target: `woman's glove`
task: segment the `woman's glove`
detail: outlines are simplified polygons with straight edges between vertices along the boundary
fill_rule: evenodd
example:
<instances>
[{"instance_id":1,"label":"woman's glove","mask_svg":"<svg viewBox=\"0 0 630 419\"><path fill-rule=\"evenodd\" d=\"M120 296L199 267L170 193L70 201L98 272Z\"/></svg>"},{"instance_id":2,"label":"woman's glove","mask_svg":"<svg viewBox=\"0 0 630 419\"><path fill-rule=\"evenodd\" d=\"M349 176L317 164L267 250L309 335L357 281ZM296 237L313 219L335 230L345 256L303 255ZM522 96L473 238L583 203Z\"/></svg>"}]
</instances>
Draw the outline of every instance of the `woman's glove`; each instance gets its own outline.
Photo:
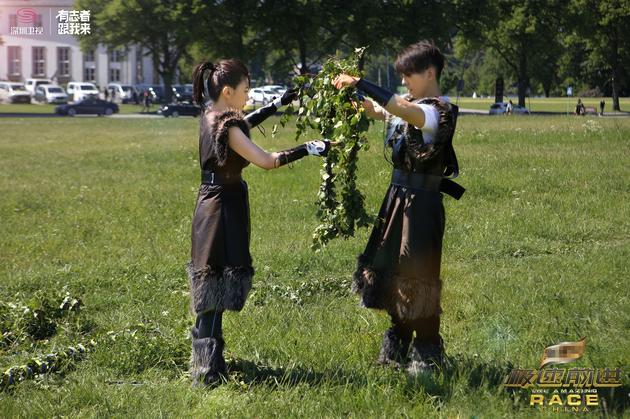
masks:
<instances>
[{"instance_id":1,"label":"woman's glove","mask_svg":"<svg viewBox=\"0 0 630 419\"><path fill-rule=\"evenodd\" d=\"M329 140L325 139L321 140L310 141L288 150L283 151L278 153L276 168L300 159L308 155L312 155L316 156L325 157L330 149L331 143Z\"/></svg>"},{"instance_id":2,"label":"woman's glove","mask_svg":"<svg viewBox=\"0 0 630 419\"><path fill-rule=\"evenodd\" d=\"M326 157L330 149L331 143L329 140L325 139L321 140L310 141L305 144L309 155L324 157Z\"/></svg>"},{"instance_id":3,"label":"woman's glove","mask_svg":"<svg viewBox=\"0 0 630 419\"><path fill-rule=\"evenodd\" d=\"M291 89L286 91L281 97L276 99L271 103L258 109L248 114L244 118L252 128L260 124L270 116L274 114L281 107L289 104L298 97L297 89Z\"/></svg>"}]
</instances>

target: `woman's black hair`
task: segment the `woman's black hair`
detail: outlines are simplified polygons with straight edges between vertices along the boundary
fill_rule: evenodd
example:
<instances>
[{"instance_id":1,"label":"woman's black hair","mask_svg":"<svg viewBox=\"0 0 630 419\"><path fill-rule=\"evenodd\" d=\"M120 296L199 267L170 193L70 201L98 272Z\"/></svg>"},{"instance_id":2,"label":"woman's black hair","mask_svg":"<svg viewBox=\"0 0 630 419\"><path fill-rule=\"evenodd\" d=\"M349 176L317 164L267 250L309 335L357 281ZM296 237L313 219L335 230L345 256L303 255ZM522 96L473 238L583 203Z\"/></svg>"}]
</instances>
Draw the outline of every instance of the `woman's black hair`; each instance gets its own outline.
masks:
<instances>
[{"instance_id":1,"label":"woman's black hair","mask_svg":"<svg viewBox=\"0 0 630 419\"><path fill-rule=\"evenodd\" d=\"M228 86L235 88L245 79L250 80L250 75L246 66L240 61L236 59L224 59L214 64L210 62L204 62L197 65L193 72L193 100L202 107L205 101L204 95L213 101L217 101L224 86Z\"/></svg>"},{"instance_id":2,"label":"woman's black hair","mask_svg":"<svg viewBox=\"0 0 630 419\"><path fill-rule=\"evenodd\" d=\"M409 75L416 73L420 73L432 66L436 69L436 79L439 80L445 61L444 56L432 41L423 40L405 48L398 56L394 66L398 74Z\"/></svg>"}]
</instances>

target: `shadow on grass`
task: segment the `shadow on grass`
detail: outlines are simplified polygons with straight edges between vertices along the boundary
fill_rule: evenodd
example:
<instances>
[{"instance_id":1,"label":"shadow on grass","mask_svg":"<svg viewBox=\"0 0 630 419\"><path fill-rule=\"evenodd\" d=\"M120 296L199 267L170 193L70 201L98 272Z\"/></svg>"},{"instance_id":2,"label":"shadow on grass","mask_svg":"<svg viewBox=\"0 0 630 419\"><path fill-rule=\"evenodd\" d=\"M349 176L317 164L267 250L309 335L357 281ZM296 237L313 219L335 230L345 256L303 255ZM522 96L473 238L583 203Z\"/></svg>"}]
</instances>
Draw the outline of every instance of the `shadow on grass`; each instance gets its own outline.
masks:
<instances>
[{"instance_id":1,"label":"shadow on grass","mask_svg":"<svg viewBox=\"0 0 630 419\"><path fill-rule=\"evenodd\" d=\"M438 373L432 374L426 374L410 375L407 382L406 391L407 395L411 396L421 388L428 394L439 398L446 401L451 398L456 382L465 382L468 388L472 390L482 387L493 388L498 389L502 384L513 366L510 362L501 363L497 361L485 361L479 358L462 355L448 356L442 368Z\"/></svg>"},{"instance_id":2,"label":"shadow on grass","mask_svg":"<svg viewBox=\"0 0 630 419\"><path fill-rule=\"evenodd\" d=\"M289 367L273 367L267 366L247 360L238 358L234 358L228 361L228 369L230 377L236 381L251 385L288 386L294 386L302 384L306 384L310 386L317 386L322 384L323 382L357 386L363 386L367 385L367 380L365 376L357 372L348 372L338 369L319 372L297 365Z\"/></svg>"}]
</instances>

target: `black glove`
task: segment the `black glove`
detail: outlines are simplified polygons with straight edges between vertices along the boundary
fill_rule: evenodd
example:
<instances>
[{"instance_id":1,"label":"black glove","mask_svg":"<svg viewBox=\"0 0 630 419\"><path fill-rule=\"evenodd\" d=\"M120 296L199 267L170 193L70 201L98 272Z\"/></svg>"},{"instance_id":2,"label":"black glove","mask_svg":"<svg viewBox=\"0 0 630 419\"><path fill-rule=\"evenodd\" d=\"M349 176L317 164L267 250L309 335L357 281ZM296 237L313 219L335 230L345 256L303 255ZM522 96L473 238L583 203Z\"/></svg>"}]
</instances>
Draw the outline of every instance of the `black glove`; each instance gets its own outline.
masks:
<instances>
[{"instance_id":1,"label":"black glove","mask_svg":"<svg viewBox=\"0 0 630 419\"><path fill-rule=\"evenodd\" d=\"M279 153L277 168L278 167L285 165L300 159L308 155L311 155L323 157L327 155L331 145L330 141L326 139L322 140L310 141L288 150L283 151Z\"/></svg>"},{"instance_id":2,"label":"black glove","mask_svg":"<svg viewBox=\"0 0 630 419\"><path fill-rule=\"evenodd\" d=\"M284 106L289 104L298 97L297 89L290 89L285 92L280 99L274 98L273 102L254 111L246 115L245 119L249 124L252 128L258 125L276 112L280 106Z\"/></svg>"},{"instance_id":3,"label":"black glove","mask_svg":"<svg viewBox=\"0 0 630 419\"><path fill-rule=\"evenodd\" d=\"M331 142L325 138L324 140L320 140L310 141L305 144L309 155L319 156L322 157L326 157L331 146Z\"/></svg>"},{"instance_id":4,"label":"black glove","mask_svg":"<svg viewBox=\"0 0 630 419\"><path fill-rule=\"evenodd\" d=\"M293 88L285 91L280 100L282 106L285 106L289 104L298 98L298 90L297 88Z\"/></svg>"},{"instance_id":5,"label":"black glove","mask_svg":"<svg viewBox=\"0 0 630 419\"><path fill-rule=\"evenodd\" d=\"M395 94L364 79L359 79L356 85L356 88L364 92L369 96L373 98L380 106L384 107Z\"/></svg>"}]
</instances>

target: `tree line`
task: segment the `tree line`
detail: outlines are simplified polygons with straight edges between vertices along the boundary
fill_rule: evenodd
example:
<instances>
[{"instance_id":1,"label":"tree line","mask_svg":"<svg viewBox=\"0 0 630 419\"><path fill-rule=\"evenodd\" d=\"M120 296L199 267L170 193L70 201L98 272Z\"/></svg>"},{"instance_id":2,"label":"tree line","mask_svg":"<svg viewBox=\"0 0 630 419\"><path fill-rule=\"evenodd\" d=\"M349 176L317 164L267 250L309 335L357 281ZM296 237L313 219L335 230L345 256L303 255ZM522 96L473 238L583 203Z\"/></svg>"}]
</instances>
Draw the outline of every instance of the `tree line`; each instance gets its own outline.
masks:
<instances>
[{"instance_id":1,"label":"tree line","mask_svg":"<svg viewBox=\"0 0 630 419\"><path fill-rule=\"evenodd\" d=\"M613 109L619 110L619 97L629 94L630 45L630 0L363 0L350 2L338 0L129 0L77 0L76 8L92 10L92 36L81 38L82 47L88 48L100 43L113 48L139 43L153 59L155 68L170 92L170 84L188 81L194 64L205 59L214 60L226 57L240 58L250 67L253 81L289 83L291 74L315 71L327 56L335 54L346 55L357 47L369 47L360 65L370 77L394 90L401 82L390 66L402 47L422 39L431 39L447 54L448 62L441 81L443 92L454 92L459 80L463 80L464 92L494 93L494 79L503 78L508 89L513 88L523 106L528 95L566 95L566 88L571 85L575 91L613 96Z\"/></svg>"}]
</instances>

